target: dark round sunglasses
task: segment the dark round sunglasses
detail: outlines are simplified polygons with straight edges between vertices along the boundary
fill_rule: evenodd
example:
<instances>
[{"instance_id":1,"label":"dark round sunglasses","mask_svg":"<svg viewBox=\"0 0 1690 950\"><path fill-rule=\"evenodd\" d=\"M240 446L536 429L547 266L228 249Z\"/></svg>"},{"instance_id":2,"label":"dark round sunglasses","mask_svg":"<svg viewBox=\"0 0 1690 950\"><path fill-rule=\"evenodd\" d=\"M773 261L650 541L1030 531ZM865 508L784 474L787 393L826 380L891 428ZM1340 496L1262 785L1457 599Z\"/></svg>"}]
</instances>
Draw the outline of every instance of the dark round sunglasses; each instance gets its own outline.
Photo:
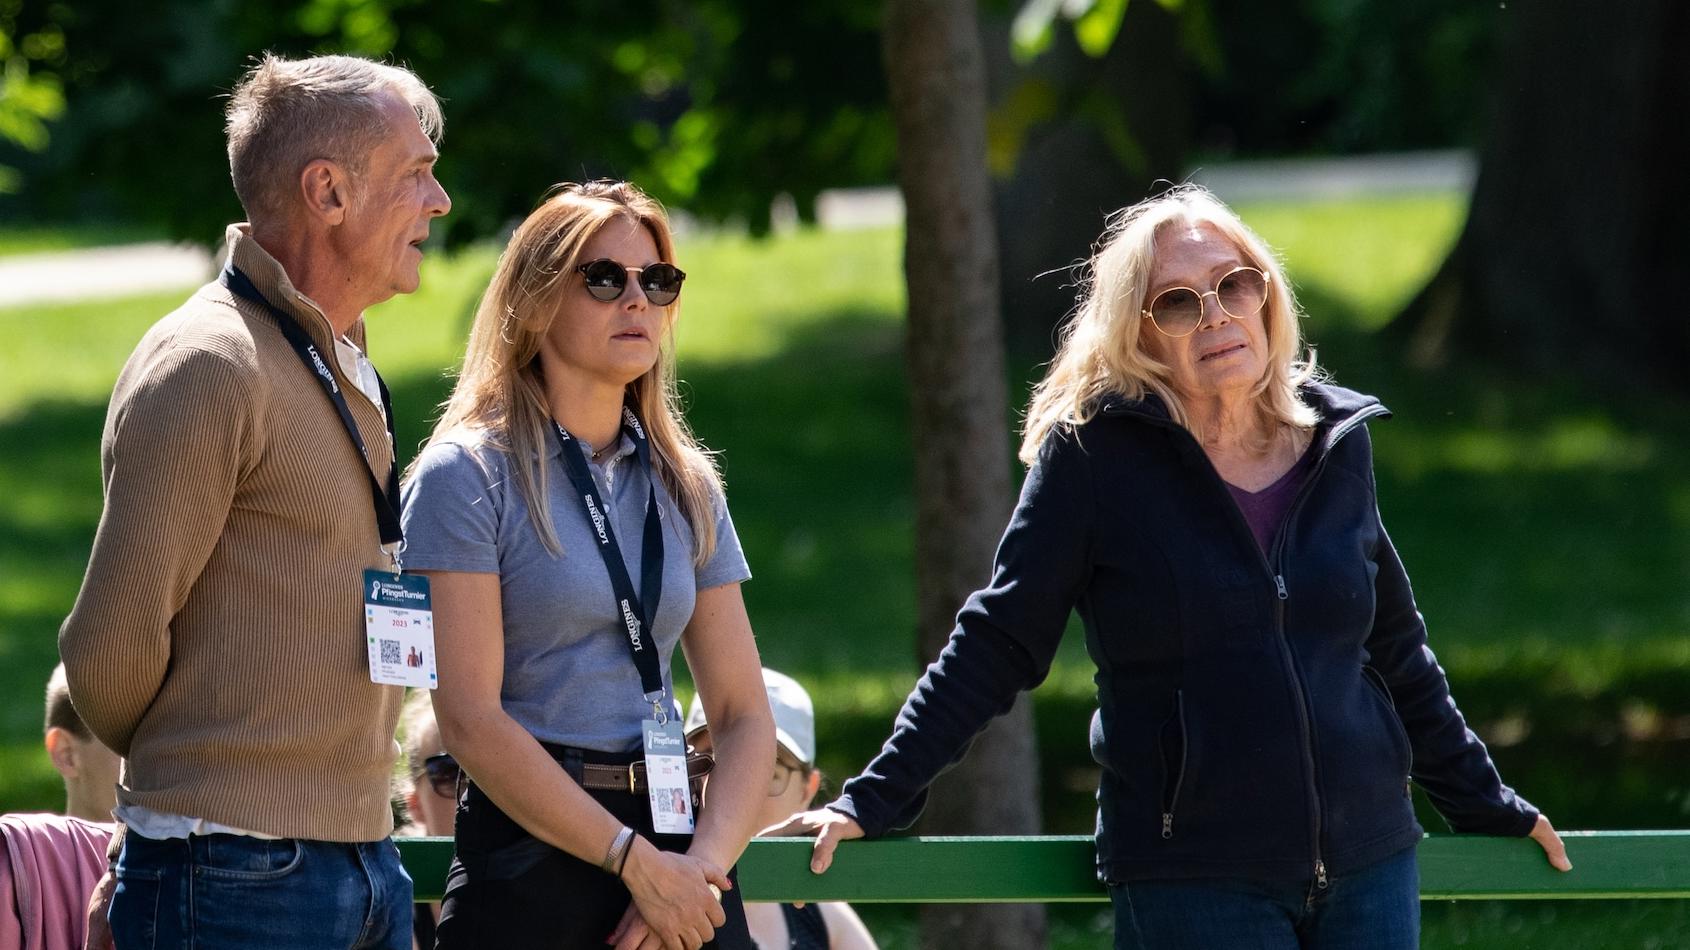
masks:
<instances>
[{"instance_id":1,"label":"dark round sunglasses","mask_svg":"<svg viewBox=\"0 0 1690 950\"><path fill-rule=\"evenodd\" d=\"M460 767L450 753L439 753L428 757L424 761L424 773L433 791L444 798L456 799L459 780L462 773Z\"/></svg>"},{"instance_id":2,"label":"dark round sunglasses","mask_svg":"<svg viewBox=\"0 0 1690 950\"><path fill-rule=\"evenodd\" d=\"M610 259L597 259L578 266L577 270L584 276L587 290L595 299L608 302L619 299L626 290L629 273L636 274L639 285L649 301L658 306L668 306L678 298L686 274L671 264L659 262L645 267L630 267Z\"/></svg>"}]
</instances>

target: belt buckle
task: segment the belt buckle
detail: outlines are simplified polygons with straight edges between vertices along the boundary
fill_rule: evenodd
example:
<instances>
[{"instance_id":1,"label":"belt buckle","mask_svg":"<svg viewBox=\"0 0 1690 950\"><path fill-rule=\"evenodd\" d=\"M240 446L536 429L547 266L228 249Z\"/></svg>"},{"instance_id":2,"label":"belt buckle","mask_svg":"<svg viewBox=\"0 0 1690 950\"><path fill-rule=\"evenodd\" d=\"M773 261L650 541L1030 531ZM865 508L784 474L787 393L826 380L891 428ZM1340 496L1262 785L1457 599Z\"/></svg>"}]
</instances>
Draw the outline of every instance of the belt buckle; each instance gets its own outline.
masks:
<instances>
[{"instance_id":1,"label":"belt buckle","mask_svg":"<svg viewBox=\"0 0 1690 950\"><path fill-rule=\"evenodd\" d=\"M639 764L638 762L631 762L626 767L627 771L628 793L633 794L637 792L636 781L635 766Z\"/></svg>"}]
</instances>

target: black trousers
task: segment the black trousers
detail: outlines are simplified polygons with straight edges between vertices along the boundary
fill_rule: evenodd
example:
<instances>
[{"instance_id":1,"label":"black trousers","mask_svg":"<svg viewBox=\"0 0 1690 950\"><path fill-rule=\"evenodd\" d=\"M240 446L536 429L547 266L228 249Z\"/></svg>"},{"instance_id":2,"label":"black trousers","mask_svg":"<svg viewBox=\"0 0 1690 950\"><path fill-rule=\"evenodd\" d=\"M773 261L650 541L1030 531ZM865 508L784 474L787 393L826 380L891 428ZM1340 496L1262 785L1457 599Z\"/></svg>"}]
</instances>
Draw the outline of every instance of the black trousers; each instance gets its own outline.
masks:
<instances>
[{"instance_id":1,"label":"black trousers","mask_svg":"<svg viewBox=\"0 0 1690 950\"><path fill-rule=\"evenodd\" d=\"M632 898L620 879L537 839L500 810L474 783L466 783L456 814L455 856L449 871L435 943L436 950L467 950L485 948L544 948L605 950L605 939L619 923ZM691 844L691 836L654 834L646 792L587 790L603 807L663 851L682 852ZM754 950L737 887L721 895L727 921L704 946L721 950ZM573 761L623 765L640 757L638 753L618 755L548 746L548 750L568 767ZM694 791L695 815L699 801Z\"/></svg>"}]
</instances>

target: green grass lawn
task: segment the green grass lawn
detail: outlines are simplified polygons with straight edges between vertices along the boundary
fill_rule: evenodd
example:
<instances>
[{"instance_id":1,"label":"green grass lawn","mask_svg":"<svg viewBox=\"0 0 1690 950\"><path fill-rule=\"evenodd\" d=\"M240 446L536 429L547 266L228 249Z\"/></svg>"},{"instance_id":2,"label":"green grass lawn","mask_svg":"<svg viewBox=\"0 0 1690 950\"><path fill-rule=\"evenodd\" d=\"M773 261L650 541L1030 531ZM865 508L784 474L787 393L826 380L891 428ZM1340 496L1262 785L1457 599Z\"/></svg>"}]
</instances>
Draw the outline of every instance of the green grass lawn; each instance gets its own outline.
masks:
<instances>
[{"instance_id":1,"label":"green grass lawn","mask_svg":"<svg viewBox=\"0 0 1690 950\"><path fill-rule=\"evenodd\" d=\"M106 224L98 225L44 226L16 225L10 222L0 222L0 257L125 244L164 239L162 233L151 229Z\"/></svg>"},{"instance_id":2,"label":"green grass lawn","mask_svg":"<svg viewBox=\"0 0 1690 950\"><path fill-rule=\"evenodd\" d=\"M1668 950L1684 947L1690 924L1686 901L1544 902L1443 902L1422 904L1422 950ZM1107 950L1111 945L1113 916L1107 904L1049 905L1049 950ZM877 905L857 908L883 950L916 950L920 945L915 912L901 905Z\"/></svg>"},{"instance_id":3,"label":"green grass lawn","mask_svg":"<svg viewBox=\"0 0 1690 950\"><path fill-rule=\"evenodd\" d=\"M1375 332L1434 269L1460 225L1463 204L1452 195L1244 208L1245 215L1286 257L1309 314L1309 335L1339 382L1379 394L1398 416L1374 425L1382 507L1463 705L1493 742L1506 775L1568 827L1683 826L1690 803L1681 724L1690 716L1690 645L1690 445L1680 400L1599 403L1563 380L1505 379L1461 366L1431 376L1409 371ZM766 661L809 682L819 704L823 768L849 775L874 751L914 675L911 464L902 342L900 234L880 232L803 233L763 242L732 236L695 236L681 245L689 282L678 334L691 420L706 442L721 451L736 522L756 576L745 592ZM99 513L98 443L109 387L131 345L181 294L81 305L0 309L7 347L0 359L0 695L0 810L55 807L58 781L39 749L40 690L55 657L54 631L73 600ZM370 315L372 353L395 391L401 456L413 455L446 391L479 293L494 265L494 250L476 249L428 260L423 292L382 305ZM1428 906L1426 946L1666 946L1658 935L1687 932L1683 904ZM1093 777L1083 745L1091 675L1077 638L1071 638L1038 701L1050 830L1087 830ZM1053 926L1057 947L1104 946L1094 908L1059 908ZM893 946L913 946L907 912L875 908L871 918ZM1570 749L1546 737L1591 733L1591 745ZM1034 371L1027 357L1011 370L1017 392Z\"/></svg>"}]
</instances>

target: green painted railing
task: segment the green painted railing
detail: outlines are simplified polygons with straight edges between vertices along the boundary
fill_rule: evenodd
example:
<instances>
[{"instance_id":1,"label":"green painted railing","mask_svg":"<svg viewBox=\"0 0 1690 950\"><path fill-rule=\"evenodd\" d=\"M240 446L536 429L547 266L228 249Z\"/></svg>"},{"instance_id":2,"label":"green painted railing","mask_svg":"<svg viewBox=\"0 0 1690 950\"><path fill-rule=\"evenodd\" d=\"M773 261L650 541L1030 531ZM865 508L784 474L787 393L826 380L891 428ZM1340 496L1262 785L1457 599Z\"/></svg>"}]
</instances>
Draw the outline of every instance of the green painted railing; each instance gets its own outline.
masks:
<instances>
[{"instance_id":1,"label":"green painted railing","mask_svg":"<svg viewBox=\"0 0 1690 950\"><path fill-rule=\"evenodd\" d=\"M754 900L843 900L856 903L1029 902L1107 901L1107 895L1093 875L1093 839L1081 836L1037 837L914 837L843 843L828 874L817 876L807 870L811 842L806 839L754 839L738 865L742 895ZM1562 833L1574 870L1564 874L1549 867L1539 847L1528 839L1435 834L1421 841L1419 853L1422 900L1690 898L1690 831L1607 831ZM415 880L418 900L439 899L452 851L451 838L399 838L402 859Z\"/></svg>"}]
</instances>

